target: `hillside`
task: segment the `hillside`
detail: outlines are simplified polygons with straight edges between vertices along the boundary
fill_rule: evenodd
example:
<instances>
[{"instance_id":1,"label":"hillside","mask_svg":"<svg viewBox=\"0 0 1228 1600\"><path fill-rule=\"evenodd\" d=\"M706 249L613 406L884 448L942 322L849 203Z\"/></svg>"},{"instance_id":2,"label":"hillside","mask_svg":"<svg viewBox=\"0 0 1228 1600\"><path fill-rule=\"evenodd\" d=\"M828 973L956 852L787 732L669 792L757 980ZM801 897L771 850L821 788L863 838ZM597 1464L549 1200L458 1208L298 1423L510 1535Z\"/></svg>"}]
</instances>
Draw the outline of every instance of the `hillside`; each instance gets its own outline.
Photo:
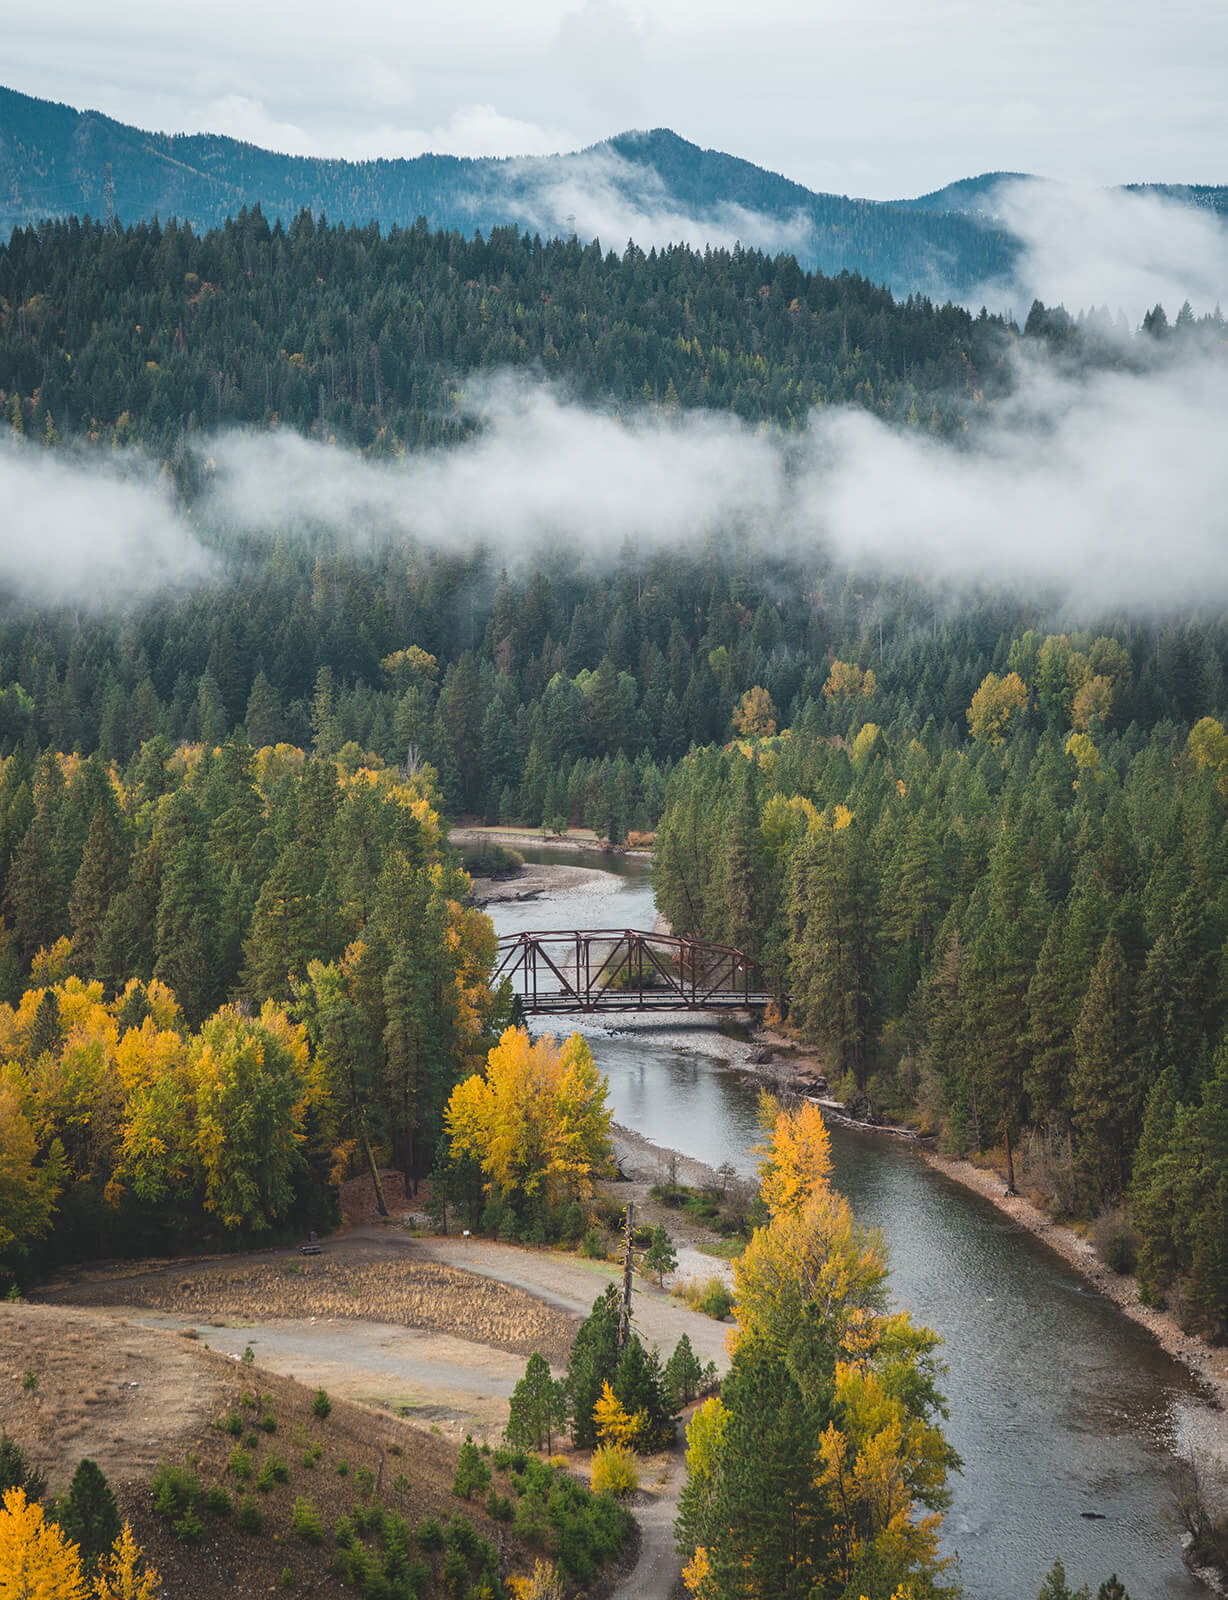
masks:
<instances>
[{"instance_id":1,"label":"hillside","mask_svg":"<svg viewBox=\"0 0 1228 1600\"><path fill-rule=\"evenodd\" d=\"M857 271L904 294L916 291L940 296L1008 272L1015 251L1012 239L959 214L816 193L741 159L692 144L666 129L626 133L583 151L546 158L472 159L430 154L411 159L356 162L281 155L220 135L171 135L140 130L103 115L0 90L0 230L51 217L105 214L105 168L111 166L117 216L127 224L158 215L207 228L258 204L269 219L289 222L304 209L339 221L407 226L423 215L431 227L471 232L514 223L545 234L591 236L616 224L622 236L602 238L602 245L621 249L630 234L645 248L679 239L794 251L803 266L828 272Z\"/></svg>"}]
</instances>

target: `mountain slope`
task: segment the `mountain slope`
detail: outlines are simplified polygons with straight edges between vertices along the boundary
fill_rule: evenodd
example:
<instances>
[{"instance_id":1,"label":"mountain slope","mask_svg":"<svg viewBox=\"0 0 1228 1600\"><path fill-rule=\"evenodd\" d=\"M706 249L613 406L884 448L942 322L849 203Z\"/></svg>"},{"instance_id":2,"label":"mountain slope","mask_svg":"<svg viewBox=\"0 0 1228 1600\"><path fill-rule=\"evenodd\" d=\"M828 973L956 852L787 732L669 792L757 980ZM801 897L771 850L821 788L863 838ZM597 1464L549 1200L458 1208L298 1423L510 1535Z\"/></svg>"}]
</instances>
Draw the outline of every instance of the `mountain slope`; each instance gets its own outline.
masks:
<instances>
[{"instance_id":1,"label":"mountain slope","mask_svg":"<svg viewBox=\"0 0 1228 1600\"><path fill-rule=\"evenodd\" d=\"M412 159L357 162L281 155L226 137L145 132L94 111L79 111L0 88L0 231L50 217L104 213L105 167L111 166L117 215L127 223L158 214L207 227L258 203L269 218L288 221L304 209L337 220L407 226L423 215L431 226L471 231L512 223L548 234L575 232L620 250L629 237L645 249L679 240L792 251L806 267L858 271L903 293L915 290L942 296L1009 269L1014 241L968 218L814 192L727 153L701 149L666 129L627 133L587 150L548 158L473 159L429 154Z\"/></svg>"},{"instance_id":2,"label":"mountain slope","mask_svg":"<svg viewBox=\"0 0 1228 1600\"><path fill-rule=\"evenodd\" d=\"M902 295L916 291L939 299L967 294L983 281L1008 279L1019 247L994 216L993 190L1013 173L966 178L915 200L885 203L820 193L729 154L700 148L667 129L625 133L588 149L550 157L478 159L441 155L359 162L283 155L216 134L172 135L143 131L94 111L80 111L0 87L0 233L50 217L104 213L106 168L113 178L116 214L124 222L172 216L203 229L258 204L269 219L287 222L304 210L339 221L409 227L420 215L433 227L471 233L510 223L547 235L577 235L620 250L629 238L646 250L678 242L732 246L736 241L772 253L791 251L803 266L829 273L856 271ZM1191 204L1228 212L1228 188L1158 189Z\"/></svg>"}]
</instances>

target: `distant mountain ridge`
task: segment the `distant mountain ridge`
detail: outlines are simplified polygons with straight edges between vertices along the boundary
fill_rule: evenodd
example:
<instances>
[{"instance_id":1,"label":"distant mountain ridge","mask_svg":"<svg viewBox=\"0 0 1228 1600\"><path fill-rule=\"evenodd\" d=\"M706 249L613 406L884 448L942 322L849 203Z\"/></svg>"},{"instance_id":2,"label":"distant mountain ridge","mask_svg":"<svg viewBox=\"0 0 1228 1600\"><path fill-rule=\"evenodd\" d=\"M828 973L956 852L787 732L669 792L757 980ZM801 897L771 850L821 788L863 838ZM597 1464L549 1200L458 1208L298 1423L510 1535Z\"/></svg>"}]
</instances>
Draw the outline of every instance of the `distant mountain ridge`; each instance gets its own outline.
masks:
<instances>
[{"instance_id":1,"label":"distant mountain ridge","mask_svg":"<svg viewBox=\"0 0 1228 1600\"><path fill-rule=\"evenodd\" d=\"M110 166L117 217L124 223L175 216L200 230L259 205L269 220L287 222L304 210L338 221L406 227L423 215L431 227L473 232L511 224L544 234L599 236L604 247L621 250L629 237L645 249L674 240L791 251L807 269L856 271L902 295L917 292L942 299L1009 276L1018 248L1014 237L994 219L987 199L1002 180L1024 175L999 173L964 179L918 199L884 203L816 192L740 158L694 145L667 129L625 133L583 151L550 157L476 158L436 155L359 162L278 154L226 136L150 133L107 117L0 88L0 235L48 217L105 213L105 170ZM1164 191L1228 213L1228 188Z\"/></svg>"}]
</instances>

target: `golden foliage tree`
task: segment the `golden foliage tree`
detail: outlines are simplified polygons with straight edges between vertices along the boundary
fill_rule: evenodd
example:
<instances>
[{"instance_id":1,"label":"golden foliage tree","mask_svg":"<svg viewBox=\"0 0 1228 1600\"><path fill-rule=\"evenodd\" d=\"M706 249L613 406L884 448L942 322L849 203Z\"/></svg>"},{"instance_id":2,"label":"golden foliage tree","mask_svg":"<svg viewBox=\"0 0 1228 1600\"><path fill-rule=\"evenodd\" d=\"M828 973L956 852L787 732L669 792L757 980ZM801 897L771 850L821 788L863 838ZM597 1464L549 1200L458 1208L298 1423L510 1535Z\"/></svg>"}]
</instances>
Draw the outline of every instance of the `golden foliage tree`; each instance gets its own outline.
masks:
<instances>
[{"instance_id":1,"label":"golden foliage tree","mask_svg":"<svg viewBox=\"0 0 1228 1600\"><path fill-rule=\"evenodd\" d=\"M745 738L769 738L776 733L777 725L777 711L768 691L761 686L755 684L743 694L733 714L733 724L736 731Z\"/></svg>"},{"instance_id":2,"label":"golden foliage tree","mask_svg":"<svg viewBox=\"0 0 1228 1600\"><path fill-rule=\"evenodd\" d=\"M541 1196L550 1205L589 1198L595 1178L609 1168L611 1112L606 1103L608 1081L598 1073L585 1039L574 1033L560 1047L548 1033L535 1042L524 1029L508 1028L488 1055L485 1075L474 1074L455 1088L444 1116L453 1156L478 1158L491 1189L503 1196Z\"/></svg>"},{"instance_id":3,"label":"golden foliage tree","mask_svg":"<svg viewBox=\"0 0 1228 1600\"><path fill-rule=\"evenodd\" d=\"M144 1562L143 1551L133 1535L130 1525L126 1520L113 1545L109 1559L96 1576L93 1589L93 1600L158 1600L161 1593L161 1577L156 1568Z\"/></svg>"},{"instance_id":4,"label":"golden foliage tree","mask_svg":"<svg viewBox=\"0 0 1228 1600\"><path fill-rule=\"evenodd\" d=\"M857 664L837 660L833 663L823 687L823 694L829 703L844 699L858 699L873 700L877 690L877 679L872 669L863 669Z\"/></svg>"},{"instance_id":5,"label":"golden foliage tree","mask_svg":"<svg viewBox=\"0 0 1228 1600\"><path fill-rule=\"evenodd\" d=\"M39 1148L30 1121L23 1110L21 1086L16 1067L0 1067L0 1253L22 1252L50 1226L56 1199L64 1178L65 1164L58 1141L53 1142L44 1159L39 1160Z\"/></svg>"},{"instance_id":6,"label":"golden foliage tree","mask_svg":"<svg viewBox=\"0 0 1228 1600\"><path fill-rule=\"evenodd\" d=\"M12 1600L85 1600L86 1588L77 1547L66 1539L56 1524L48 1521L40 1505L27 1500L23 1488L11 1488L5 1492L0 1513L0 1595Z\"/></svg>"},{"instance_id":7,"label":"golden foliage tree","mask_svg":"<svg viewBox=\"0 0 1228 1600\"><path fill-rule=\"evenodd\" d=\"M803 1100L795 1109L784 1110L776 1097L761 1090L758 1108L759 1123L768 1134L767 1142L757 1150L763 1156L759 1167L761 1196L772 1215L798 1211L811 1193L828 1187L832 1170L830 1138L819 1106Z\"/></svg>"},{"instance_id":8,"label":"golden foliage tree","mask_svg":"<svg viewBox=\"0 0 1228 1600\"><path fill-rule=\"evenodd\" d=\"M997 748L1004 743L1014 717L1026 706L1028 697L1026 686L1018 673L1012 671L1003 676L990 672L984 679L974 695L967 712L967 718L973 737Z\"/></svg>"},{"instance_id":9,"label":"golden foliage tree","mask_svg":"<svg viewBox=\"0 0 1228 1600\"><path fill-rule=\"evenodd\" d=\"M783 1558L770 1541L785 1536L766 1515L759 1534L729 1519L754 1482L755 1465L740 1458L763 1430L751 1425L762 1410L762 1391L795 1395L788 1444L807 1490L798 1503L808 1521L800 1533L831 1567L813 1594L861 1595L872 1581L875 1592L907 1592L914 1577L934 1597L950 1593L939 1584L944 1567L937 1543L948 1473L959 1460L946 1444L938 1421L946 1413L936 1386L938 1337L902 1313L885 1312L886 1254L879 1234L857 1226L847 1202L830 1187L830 1148L822 1118L809 1103L787 1112L765 1095L759 1111L768 1136L762 1151L762 1194L773 1215L754 1235L735 1268L736 1355L724 1398L702 1406L688 1431L688 1476L676 1529L687 1588L699 1600L731 1600L747 1591L738 1576L747 1561L768 1571ZM755 1403L750 1412L733 1379L740 1371Z\"/></svg>"}]
</instances>

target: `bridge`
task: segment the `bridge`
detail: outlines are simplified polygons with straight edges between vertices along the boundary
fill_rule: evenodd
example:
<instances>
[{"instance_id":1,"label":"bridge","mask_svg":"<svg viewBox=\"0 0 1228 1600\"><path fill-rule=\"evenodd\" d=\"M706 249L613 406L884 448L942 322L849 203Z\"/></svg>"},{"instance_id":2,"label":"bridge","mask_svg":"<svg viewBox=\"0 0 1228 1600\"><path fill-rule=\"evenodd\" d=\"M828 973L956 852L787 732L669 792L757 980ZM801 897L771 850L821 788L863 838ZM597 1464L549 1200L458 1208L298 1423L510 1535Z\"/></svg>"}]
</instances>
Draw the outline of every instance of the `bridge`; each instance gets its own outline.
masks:
<instances>
[{"instance_id":1,"label":"bridge","mask_svg":"<svg viewBox=\"0 0 1228 1600\"><path fill-rule=\"evenodd\" d=\"M760 977L755 965L737 949L668 935L624 929L532 931L502 936L492 986L508 977L526 1014L676 1011L761 1008L773 997L754 980Z\"/></svg>"}]
</instances>

